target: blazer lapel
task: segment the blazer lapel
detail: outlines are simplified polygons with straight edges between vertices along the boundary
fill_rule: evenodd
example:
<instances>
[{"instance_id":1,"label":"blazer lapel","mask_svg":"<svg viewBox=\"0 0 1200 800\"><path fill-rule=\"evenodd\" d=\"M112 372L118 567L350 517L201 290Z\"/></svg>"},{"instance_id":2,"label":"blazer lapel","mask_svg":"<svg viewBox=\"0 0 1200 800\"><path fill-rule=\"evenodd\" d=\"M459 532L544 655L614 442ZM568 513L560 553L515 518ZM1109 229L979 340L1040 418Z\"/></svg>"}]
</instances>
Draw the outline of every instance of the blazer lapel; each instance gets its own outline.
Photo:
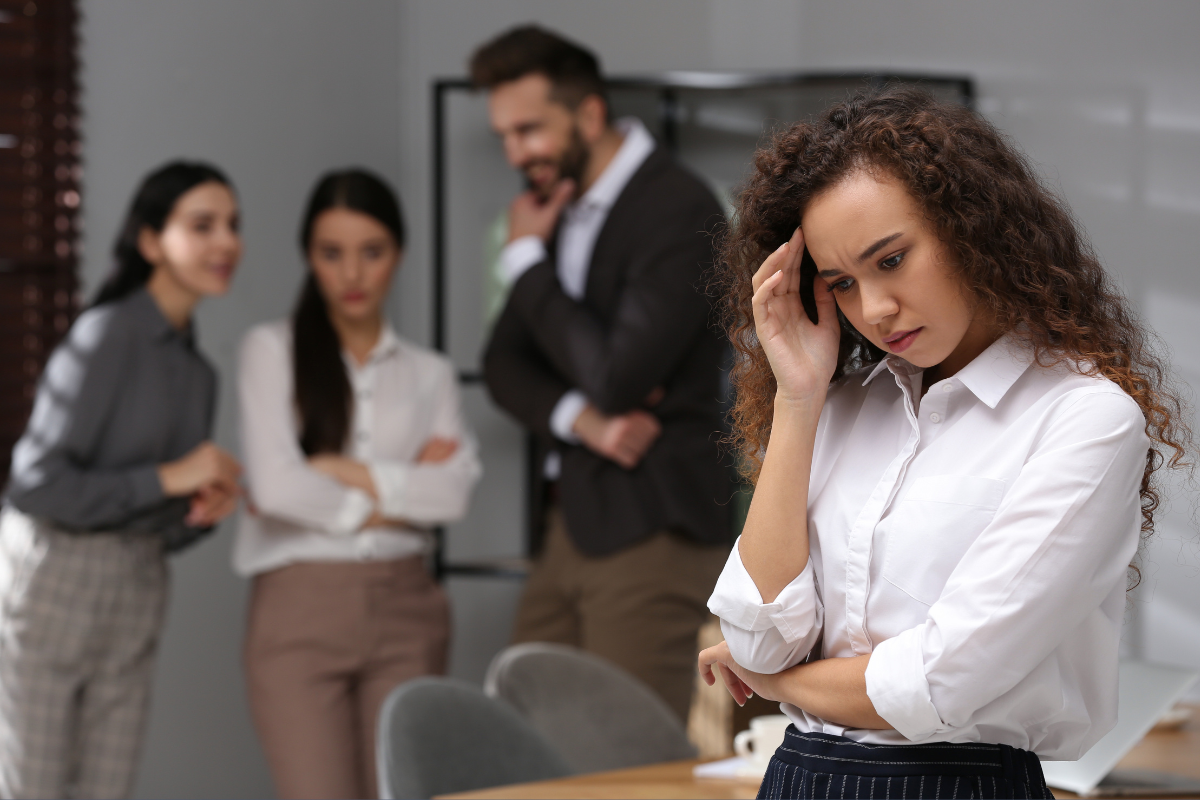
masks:
<instances>
[{"instance_id":1,"label":"blazer lapel","mask_svg":"<svg viewBox=\"0 0 1200 800\"><path fill-rule=\"evenodd\" d=\"M637 230L636 221L638 202L656 172L669 162L671 156L660 146L656 146L629 181L615 201L597 237L590 260L584 300L607 319L614 310L622 288L629 259L627 254L640 248L644 244L631 238Z\"/></svg>"}]
</instances>

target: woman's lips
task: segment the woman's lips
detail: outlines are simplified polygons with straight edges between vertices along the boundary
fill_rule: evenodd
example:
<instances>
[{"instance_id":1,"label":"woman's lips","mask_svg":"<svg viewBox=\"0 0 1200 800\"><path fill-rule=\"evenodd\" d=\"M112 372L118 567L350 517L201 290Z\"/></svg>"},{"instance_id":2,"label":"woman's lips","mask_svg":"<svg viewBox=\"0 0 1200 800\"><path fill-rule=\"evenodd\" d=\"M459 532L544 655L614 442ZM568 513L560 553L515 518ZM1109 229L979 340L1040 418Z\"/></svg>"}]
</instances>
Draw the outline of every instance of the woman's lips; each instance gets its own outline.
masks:
<instances>
[{"instance_id":1,"label":"woman's lips","mask_svg":"<svg viewBox=\"0 0 1200 800\"><path fill-rule=\"evenodd\" d=\"M909 348L923 329L922 327L905 332L901 332L891 337L885 339L885 342L893 353L899 354Z\"/></svg>"}]
</instances>

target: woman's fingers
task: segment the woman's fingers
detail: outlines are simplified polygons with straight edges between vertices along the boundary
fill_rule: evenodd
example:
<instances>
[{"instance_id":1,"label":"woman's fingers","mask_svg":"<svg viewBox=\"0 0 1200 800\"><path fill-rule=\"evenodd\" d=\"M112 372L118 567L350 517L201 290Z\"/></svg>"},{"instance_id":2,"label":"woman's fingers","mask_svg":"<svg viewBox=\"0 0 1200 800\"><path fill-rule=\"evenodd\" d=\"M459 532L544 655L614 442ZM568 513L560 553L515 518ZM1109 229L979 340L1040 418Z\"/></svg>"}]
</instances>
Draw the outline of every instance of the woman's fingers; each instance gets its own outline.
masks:
<instances>
[{"instance_id":1,"label":"woman's fingers","mask_svg":"<svg viewBox=\"0 0 1200 800\"><path fill-rule=\"evenodd\" d=\"M712 686L715 681L715 677L712 672L711 665L705 662L702 654L698 666L698 671L700 676L706 685Z\"/></svg>"},{"instance_id":2,"label":"woman's fingers","mask_svg":"<svg viewBox=\"0 0 1200 800\"><path fill-rule=\"evenodd\" d=\"M735 701L740 706L744 706L750 696L744 689L744 683L723 663L718 662L722 678L728 691Z\"/></svg>"},{"instance_id":3,"label":"woman's fingers","mask_svg":"<svg viewBox=\"0 0 1200 800\"><path fill-rule=\"evenodd\" d=\"M789 253L790 240L781 245L764 260L752 278L752 290L756 295L764 281L781 269Z\"/></svg>"},{"instance_id":4,"label":"woman's fingers","mask_svg":"<svg viewBox=\"0 0 1200 800\"><path fill-rule=\"evenodd\" d=\"M773 296L777 287L783 280L785 276L782 271L777 271L765 279L760 285L753 296L753 305L757 311L760 309L765 310L768 302Z\"/></svg>"},{"instance_id":5,"label":"woman's fingers","mask_svg":"<svg viewBox=\"0 0 1200 800\"><path fill-rule=\"evenodd\" d=\"M804 237L801 228L797 227L789 242L789 250L787 263L784 268L787 277L786 293L799 293L800 287L800 274L804 251Z\"/></svg>"},{"instance_id":6,"label":"woman's fingers","mask_svg":"<svg viewBox=\"0 0 1200 800\"><path fill-rule=\"evenodd\" d=\"M833 291L825 281L818 276L814 278L813 288L818 314L817 326L821 328L837 328L837 305Z\"/></svg>"}]
</instances>

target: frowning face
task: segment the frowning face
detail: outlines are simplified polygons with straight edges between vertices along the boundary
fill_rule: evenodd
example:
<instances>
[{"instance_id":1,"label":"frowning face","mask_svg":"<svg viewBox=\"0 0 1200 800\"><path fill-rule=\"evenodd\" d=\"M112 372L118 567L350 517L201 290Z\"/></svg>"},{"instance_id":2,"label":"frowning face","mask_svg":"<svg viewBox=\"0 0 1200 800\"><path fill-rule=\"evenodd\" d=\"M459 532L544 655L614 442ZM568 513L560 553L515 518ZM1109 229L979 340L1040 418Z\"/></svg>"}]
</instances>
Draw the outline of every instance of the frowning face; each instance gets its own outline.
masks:
<instances>
[{"instance_id":1,"label":"frowning face","mask_svg":"<svg viewBox=\"0 0 1200 800\"><path fill-rule=\"evenodd\" d=\"M898 182L885 175L858 170L812 200L801 218L805 242L821 276L831 288L840 310L857 331L885 352L897 354L923 369L945 364L947 375L963 367L996 338L989 320L963 283L948 252L927 222L914 199Z\"/></svg>"},{"instance_id":2,"label":"frowning face","mask_svg":"<svg viewBox=\"0 0 1200 800\"><path fill-rule=\"evenodd\" d=\"M331 316L336 321L352 323L381 318L391 279L402 255L392 234L387 227L370 215L344 208L335 207L321 213L314 221L308 255L312 270Z\"/></svg>"}]
</instances>

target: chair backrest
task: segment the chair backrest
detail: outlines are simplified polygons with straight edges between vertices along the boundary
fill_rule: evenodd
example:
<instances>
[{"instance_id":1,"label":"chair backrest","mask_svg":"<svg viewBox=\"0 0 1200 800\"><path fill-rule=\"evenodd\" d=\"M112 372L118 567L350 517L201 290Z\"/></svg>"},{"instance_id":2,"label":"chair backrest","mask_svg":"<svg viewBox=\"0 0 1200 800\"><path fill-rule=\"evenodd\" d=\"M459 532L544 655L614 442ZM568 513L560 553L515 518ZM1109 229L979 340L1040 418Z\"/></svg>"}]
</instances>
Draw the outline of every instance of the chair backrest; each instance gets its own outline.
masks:
<instances>
[{"instance_id":1,"label":"chair backrest","mask_svg":"<svg viewBox=\"0 0 1200 800\"><path fill-rule=\"evenodd\" d=\"M645 684L607 660L572 647L546 643L526 643L507 648L493 659L485 680L484 691L509 703L548 741L552 743L575 772L590 772L695 757L682 723L664 701Z\"/></svg>"},{"instance_id":2,"label":"chair backrest","mask_svg":"<svg viewBox=\"0 0 1200 800\"><path fill-rule=\"evenodd\" d=\"M377 762L380 792L382 798L429 798L435 795L566 776L572 772L563 759L529 724L503 702L487 696L475 686L449 678L424 677L406 682L390 692L383 705L378 719Z\"/></svg>"}]
</instances>

